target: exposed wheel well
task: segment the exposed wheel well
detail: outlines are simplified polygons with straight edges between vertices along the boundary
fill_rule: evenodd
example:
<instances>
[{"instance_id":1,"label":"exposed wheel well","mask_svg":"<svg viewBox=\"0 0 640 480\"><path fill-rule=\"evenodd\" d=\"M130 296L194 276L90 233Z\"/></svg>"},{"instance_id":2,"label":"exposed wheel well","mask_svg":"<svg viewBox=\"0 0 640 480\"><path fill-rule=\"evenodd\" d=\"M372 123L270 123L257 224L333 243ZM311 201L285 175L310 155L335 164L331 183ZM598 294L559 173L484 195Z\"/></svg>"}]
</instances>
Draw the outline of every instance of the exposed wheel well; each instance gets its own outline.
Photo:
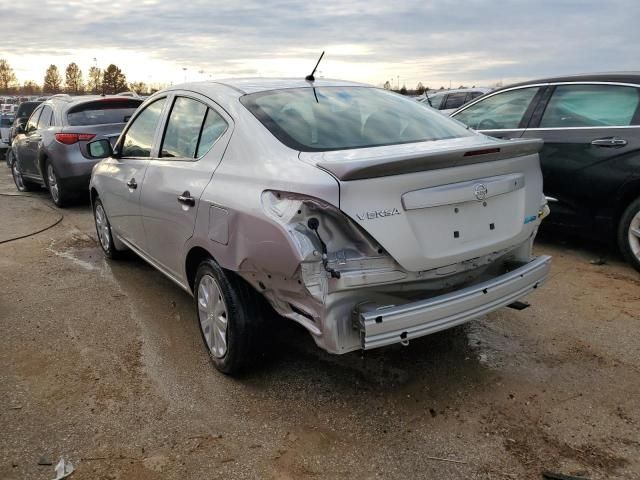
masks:
<instances>
[{"instance_id":1,"label":"exposed wheel well","mask_svg":"<svg viewBox=\"0 0 640 480\"><path fill-rule=\"evenodd\" d=\"M212 258L212 256L208 251L201 247L193 247L189 252L186 259L185 269L188 283L191 290L193 291L194 287L194 283L198 267L200 263L204 260L208 258Z\"/></svg>"},{"instance_id":2,"label":"exposed wheel well","mask_svg":"<svg viewBox=\"0 0 640 480\"><path fill-rule=\"evenodd\" d=\"M45 170L46 164L48 158L46 155L42 155L38 161L42 178L44 184L48 187L47 175Z\"/></svg>"},{"instance_id":3,"label":"exposed wheel well","mask_svg":"<svg viewBox=\"0 0 640 480\"><path fill-rule=\"evenodd\" d=\"M622 216L624 212L633 201L640 197L640 181L638 182L634 182L634 184L628 186L620 197L617 203L616 208L614 222L614 227L616 230L616 232Z\"/></svg>"}]
</instances>

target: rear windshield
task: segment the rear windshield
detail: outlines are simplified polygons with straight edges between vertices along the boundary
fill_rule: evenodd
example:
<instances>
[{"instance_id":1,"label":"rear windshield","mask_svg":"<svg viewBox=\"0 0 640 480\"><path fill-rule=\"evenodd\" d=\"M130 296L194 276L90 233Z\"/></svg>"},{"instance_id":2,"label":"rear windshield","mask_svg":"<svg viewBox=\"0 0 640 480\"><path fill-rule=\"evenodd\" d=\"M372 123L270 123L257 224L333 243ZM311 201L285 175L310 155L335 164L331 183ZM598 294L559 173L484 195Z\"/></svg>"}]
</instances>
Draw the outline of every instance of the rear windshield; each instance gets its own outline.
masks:
<instances>
[{"instance_id":1,"label":"rear windshield","mask_svg":"<svg viewBox=\"0 0 640 480\"><path fill-rule=\"evenodd\" d=\"M437 112L401 95L371 87L309 87L262 92L243 96L240 100L276 138L291 148L303 151L326 151L369 147L455 138L473 135L465 127Z\"/></svg>"},{"instance_id":2,"label":"rear windshield","mask_svg":"<svg viewBox=\"0 0 640 480\"><path fill-rule=\"evenodd\" d=\"M67 113L67 121L70 126L95 125L108 124L126 123L130 118L137 108L143 101L139 99L131 99L123 97L113 100L99 100L91 102L83 103L70 109Z\"/></svg>"},{"instance_id":3,"label":"rear windshield","mask_svg":"<svg viewBox=\"0 0 640 480\"><path fill-rule=\"evenodd\" d=\"M7 128L5 127L9 127L12 125L12 121L13 119L11 117L3 116L1 117L0 118L0 127Z\"/></svg>"}]
</instances>

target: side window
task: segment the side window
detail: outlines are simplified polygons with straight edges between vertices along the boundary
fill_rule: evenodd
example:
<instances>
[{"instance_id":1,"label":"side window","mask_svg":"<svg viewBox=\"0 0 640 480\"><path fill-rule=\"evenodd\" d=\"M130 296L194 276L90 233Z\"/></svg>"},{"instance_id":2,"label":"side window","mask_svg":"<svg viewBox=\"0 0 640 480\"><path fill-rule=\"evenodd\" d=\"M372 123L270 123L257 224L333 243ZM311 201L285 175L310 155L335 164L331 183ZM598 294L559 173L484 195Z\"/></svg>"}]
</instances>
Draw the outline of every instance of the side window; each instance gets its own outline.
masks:
<instances>
[{"instance_id":1,"label":"side window","mask_svg":"<svg viewBox=\"0 0 640 480\"><path fill-rule=\"evenodd\" d=\"M128 129L123 140L120 156L125 157L148 157L150 156L156 129L160 119L166 98L162 98L148 105L135 119Z\"/></svg>"},{"instance_id":2,"label":"side window","mask_svg":"<svg viewBox=\"0 0 640 480\"><path fill-rule=\"evenodd\" d=\"M50 126L53 114L53 110L49 105L45 105L42 110L42 112L38 121L37 128L40 129L46 128Z\"/></svg>"},{"instance_id":3,"label":"side window","mask_svg":"<svg viewBox=\"0 0 640 480\"><path fill-rule=\"evenodd\" d=\"M227 122L216 112L209 107L204 123L196 155L198 158L208 152L216 141L223 135L227 128Z\"/></svg>"},{"instance_id":4,"label":"side window","mask_svg":"<svg viewBox=\"0 0 640 480\"><path fill-rule=\"evenodd\" d=\"M469 101L483 95L483 93L478 91L473 91L475 92L470 92L468 97L467 101Z\"/></svg>"},{"instance_id":5,"label":"side window","mask_svg":"<svg viewBox=\"0 0 640 480\"><path fill-rule=\"evenodd\" d=\"M539 90L539 87L531 87L502 92L484 99L458 113L454 118L474 129L479 130L508 129L513 129L518 128L521 121L531 102Z\"/></svg>"},{"instance_id":6,"label":"side window","mask_svg":"<svg viewBox=\"0 0 640 480\"><path fill-rule=\"evenodd\" d=\"M447 97L446 101L440 109L454 109L458 108L464 104L466 100L467 94L466 92L458 92L456 93L450 93Z\"/></svg>"},{"instance_id":7,"label":"side window","mask_svg":"<svg viewBox=\"0 0 640 480\"><path fill-rule=\"evenodd\" d=\"M177 97L174 102L167 124L163 140L160 157L195 158L198 146L198 142L207 110L207 106L198 101L184 97Z\"/></svg>"},{"instance_id":8,"label":"side window","mask_svg":"<svg viewBox=\"0 0 640 480\"><path fill-rule=\"evenodd\" d=\"M42 111L42 107L40 107L33 112L29 118L25 130L28 133L36 130L37 128L38 120Z\"/></svg>"},{"instance_id":9,"label":"side window","mask_svg":"<svg viewBox=\"0 0 640 480\"><path fill-rule=\"evenodd\" d=\"M565 85L557 86L546 108L540 123L541 128L583 127L602 126L626 126L630 125L639 102L639 90L633 87L608 85Z\"/></svg>"},{"instance_id":10,"label":"side window","mask_svg":"<svg viewBox=\"0 0 640 480\"><path fill-rule=\"evenodd\" d=\"M445 96L444 94L435 94L429 98L430 102L430 106L431 106L436 109L440 109L440 107Z\"/></svg>"}]
</instances>

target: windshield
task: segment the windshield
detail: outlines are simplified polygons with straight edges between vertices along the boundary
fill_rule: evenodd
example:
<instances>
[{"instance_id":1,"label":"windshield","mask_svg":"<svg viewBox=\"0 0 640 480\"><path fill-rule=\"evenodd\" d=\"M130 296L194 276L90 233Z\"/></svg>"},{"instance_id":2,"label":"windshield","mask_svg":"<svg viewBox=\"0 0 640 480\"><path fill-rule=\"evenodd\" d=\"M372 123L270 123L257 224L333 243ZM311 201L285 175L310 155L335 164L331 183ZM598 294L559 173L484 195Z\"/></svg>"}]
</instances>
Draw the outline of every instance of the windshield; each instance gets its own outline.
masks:
<instances>
[{"instance_id":1,"label":"windshield","mask_svg":"<svg viewBox=\"0 0 640 480\"><path fill-rule=\"evenodd\" d=\"M100 100L84 103L70 109L67 114L67 120L69 125L73 126L90 125L111 124L126 123L131 117L137 108L143 101L139 99L132 99L125 97L121 97L117 99L112 99Z\"/></svg>"},{"instance_id":2,"label":"windshield","mask_svg":"<svg viewBox=\"0 0 640 480\"><path fill-rule=\"evenodd\" d=\"M240 100L274 136L291 148L303 151L323 151L349 149L457 138L472 135L464 126L412 100L391 92L369 87L319 87L315 88L300 88L262 92L243 96Z\"/></svg>"}]
</instances>

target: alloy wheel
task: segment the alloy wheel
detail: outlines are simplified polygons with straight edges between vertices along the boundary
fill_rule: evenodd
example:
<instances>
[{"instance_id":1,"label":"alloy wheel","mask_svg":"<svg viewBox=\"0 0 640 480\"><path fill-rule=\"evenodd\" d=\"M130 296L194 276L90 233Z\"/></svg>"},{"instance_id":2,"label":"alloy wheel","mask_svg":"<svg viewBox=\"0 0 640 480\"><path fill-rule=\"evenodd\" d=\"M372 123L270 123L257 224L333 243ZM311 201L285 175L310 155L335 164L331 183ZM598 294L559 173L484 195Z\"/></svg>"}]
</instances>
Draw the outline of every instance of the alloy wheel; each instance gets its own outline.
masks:
<instances>
[{"instance_id":1,"label":"alloy wheel","mask_svg":"<svg viewBox=\"0 0 640 480\"><path fill-rule=\"evenodd\" d=\"M639 210L631 220L629 225L628 236L628 240L631 252L640 261L640 212Z\"/></svg>"},{"instance_id":2,"label":"alloy wheel","mask_svg":"<svg viewBox=\"0 0 640 480\"><path fill-rule=\"evenodd\" d=\"M59 200L59 188L56 176L53 167L50 162L47 167L47 177L48 185L51 195L53 199L56 204Z\"/></svg>"},{"instance_id":3,"label":"alloy wheel","mask_svg":"<svg viewBox=\"0 0 640 480\"><path fill-rule=\"evenodd\" d=\"M209 350L214 357L221 358L227 353L227 332L228 318L226 305L219 286L213 276L206 274L201 279L197 290L198 311L201 329Z\"/></svg>"},{"instance_id":4,"label":"alloy wheel","mask_svg":"<svg viewBox=\"0 0 640 480\"><path fill-rule=\"evenodd\" d=\"M106 251L108 251L110 247L110 237L109 224L105 213L102 205L98 204L95 209L95 215L94 213L96 228L102 248Z\"/></svg>"}]
</instances>

